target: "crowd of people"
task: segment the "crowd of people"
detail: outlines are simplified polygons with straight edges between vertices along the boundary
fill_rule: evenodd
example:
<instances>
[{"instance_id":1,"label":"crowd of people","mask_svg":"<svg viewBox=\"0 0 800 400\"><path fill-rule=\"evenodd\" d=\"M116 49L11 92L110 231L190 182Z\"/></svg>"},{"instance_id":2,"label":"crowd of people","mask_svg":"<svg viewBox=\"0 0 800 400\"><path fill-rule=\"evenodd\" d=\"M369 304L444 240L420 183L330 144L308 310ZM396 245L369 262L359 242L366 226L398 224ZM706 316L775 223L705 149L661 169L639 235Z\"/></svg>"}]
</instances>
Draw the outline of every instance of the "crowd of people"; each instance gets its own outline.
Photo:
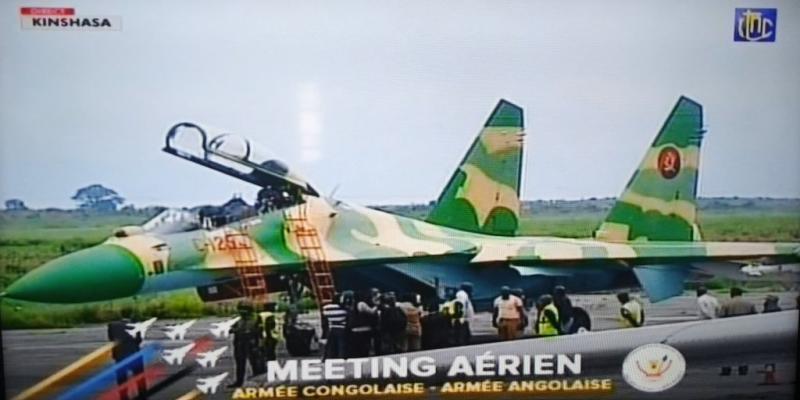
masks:
<instances>
[{"instance_id":1,"label":"crowd of people","mask_svg":"<svg viewBox=\"0 0 800 400\"><path fill-rule=\"evenodd\" d=\"M457 289L446 294L447 300L440 304L436 303L423 307L419 294L408 293L397 299L394 292L381 292L374 288L358 297L353 291L346 291L337 296L334 302L325 306L322 311L322 330L326 343L323 357L330 358L362 357L466 345L471 343L472 335L471 326L475 313L472 301L472 284L465 282ZM535 304L535 312L529 312L523 290L503 286L493 302L492 326L496 328L499 340L512 340L522 337L529 324L529 313L536 317L531 332L538 336L550 336L573 333L586 322L576 323L575 312L564 286L556 286L553 293L540 296ZM639 324L643 323L643 315L638 318Z\"/></svg>"},{"instance_id":2,"label":"crowd of people","mask_svg":"<svg viewBox=\"0 0 800 400\"><path fill-rule=\"evenodd\" d=\"M382 292L375 288L363 293L345 291L335 296L335 301L322 307L322 334L325 344L322 354L325 359L367 357L471 344L471 322L475 314L472 302L472 284L464 283L448 294L446 302L428 304L424 309L419 294L405 293L398 299L394 291ZM240 318L231 329L236 380L228 387L242 387L248 365L253 375L265 373L267 361L276 360L276 345L283 339L289 352L292 356L307 356L311 354L309 344L316 335L314 327L298 321L296 309L287 311L282 328L278 324L273 304L256 305L243 301L236 307ZM500 340L512 340L522 337L529 324L535 336L546 337L575 333L587 324L589 317L582 309L574 307L564 286L555 286L552 293L539 296L535 303L535 312L528 312L524 291L503 286L493 302L492 323ZM702 319L732 317L758 313L756 305L743 297L743 289L736 287L730 288L730 299L721 304L704 286L697 288L698 315ZM118 363L137 351L143 338L131 336L125 332L131 322L131 310L124 309L120 320L108 324L108 339L118 343L112 356ZM644 306L640 300L625 292L616 295L620 304L619 315L620 326L627 328L642 327L645 322ZM139 394L146 391L146 383L142 376L143 365L139 361L126 364L117 374L120 399L129 398L124 384L131 376L136 377ZM766 295L763 306L764 313L781 311L778 296ZM531 325L529 315L535 319Z\"/></svg>"},{"instance_id":3,"label":"crowd of people","mask_svg":"<svg viewBox=\"0 0 800 400\"><path fill-rule=\"evenodd\" d=\"M719 301L711 294L710 294L705 286L699 286L696 292L697 298L698 312L700 319L709 319L731 317L746 315L757 314L758 312L755 304L748 300L744 299L743 295L744 291L741 288L735 287L730 288L730 299L721 305ZM777 312L782 310L778 303L780 299L776 296L771 294L765 297L763 305L763 313ZM800 308L800 297L798 297L798 308Z\"/></svg>"},{"instance_id":4,"label":"crowd of people","mask_svg":"<svg viewBox=\"0 0 800 400\"><path fill-rule=\"evenodd\" d=\"M366 357L372 355L383 355L443 347L450 345L467 344L470 336L468 319L474 312L467 292L456 296L453 301L447 302L439 309L423 309L419 295L414 293L403 294L400 298L393 292L382 292L374 288L359 296L351 291L342 292L333 302L324 306L322 310L322 335L325 340L324 358L337 358Z\"/></svg>"}]
</instances>

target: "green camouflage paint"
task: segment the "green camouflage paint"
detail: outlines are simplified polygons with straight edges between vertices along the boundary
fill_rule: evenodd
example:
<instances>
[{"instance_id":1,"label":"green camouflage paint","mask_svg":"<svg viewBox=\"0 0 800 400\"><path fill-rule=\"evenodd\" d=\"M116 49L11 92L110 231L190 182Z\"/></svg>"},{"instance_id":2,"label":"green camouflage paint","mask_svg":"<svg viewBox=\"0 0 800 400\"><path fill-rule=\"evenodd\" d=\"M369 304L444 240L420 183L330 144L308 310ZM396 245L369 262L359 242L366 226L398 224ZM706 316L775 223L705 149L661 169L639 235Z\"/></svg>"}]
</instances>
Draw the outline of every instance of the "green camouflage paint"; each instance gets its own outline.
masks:
<instances>
[{"instance_id":1,"label":"green camouflage paint","mask_svg":"<svg viewBox=\"0 0 800 400\"><path fill-rule=\"evenodd\" d=\"M612 241L648 240L653 241L691 241L700 239L697 217L696 193L698 174L700 148L704 132L702 126L702 106L690 99L682 96L673 109L649 150L620 197L595 235L598 239Z\"/></svg>"}]
</instances>

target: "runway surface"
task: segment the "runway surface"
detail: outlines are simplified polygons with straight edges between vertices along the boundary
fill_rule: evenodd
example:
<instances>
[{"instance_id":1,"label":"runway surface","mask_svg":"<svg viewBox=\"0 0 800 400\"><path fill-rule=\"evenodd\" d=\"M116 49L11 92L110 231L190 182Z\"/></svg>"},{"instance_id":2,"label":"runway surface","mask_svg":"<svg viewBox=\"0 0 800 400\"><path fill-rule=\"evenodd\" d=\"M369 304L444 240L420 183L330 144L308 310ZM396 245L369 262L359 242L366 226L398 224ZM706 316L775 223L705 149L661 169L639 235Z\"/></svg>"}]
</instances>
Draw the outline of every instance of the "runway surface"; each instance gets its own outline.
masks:
<instances>
[{"instance_id":1,"label":"runway surface","mask_svg":"<svg viewBox=\"0 0 800 400\"><path fill-rule=\"evenodd\" d=\"M676 389L647 397L658 398L672 398L680 391L681 398L756 399L794 398L795 352L790 351L783 354L771 354L763 358L753 357L743 361L732 348L730 359L720 359L714 367L693 368L689 362L686 376ZM105 324L70 329L28 330L3 331L3 354L5 365L6 396L10 398L107 342ZM696 305L694 296L688 294L653 305L644 300L648 326L696 320ZM619 306L614 295L571 295L574 305L585 308L592 317L593 330L617 329L619 324L617 315ZM192 375L179 381L159 394L156 398L173 399L192 390L199 378L230 372L224 385L233 380L233 363L230 339L214 339L214 349L228 344L229 348L213 368L195 370ZM148 332L145 342L158 341L166 348L177 348L209 333L211 323L221 321L225 318L208 318L199 320L191 327L184 341L170 341L163 332L164 326L181 321L159 320ZM617 395L627 398L640 398L644 393L634 390L623 381L620 371L621 365L609 365L602 375L613 379ZM489 313L479 313L471 325L477 340L488 341L496 335L491 325ZM776 363L776 385L759 385L764 379L764 374L758 373L768 363ZM785 309L795 309L797 293L793 292L773 293L781 297L780 305ZM766 293L746 295L760 308ZM727 363L734 368L731 376L720 376L720 367ZM316 312L302 316L303 320L318 326ZM221 387L215 398L230 398L232 391ZM748 365L747 374L738 376L739 365ZM281 343L278 348L279 359L287 356L285 349ZM169 366L168 373L177 371L179 366ZM183 364L195 363L190 356Z\"/></svg>"}]
</instances>

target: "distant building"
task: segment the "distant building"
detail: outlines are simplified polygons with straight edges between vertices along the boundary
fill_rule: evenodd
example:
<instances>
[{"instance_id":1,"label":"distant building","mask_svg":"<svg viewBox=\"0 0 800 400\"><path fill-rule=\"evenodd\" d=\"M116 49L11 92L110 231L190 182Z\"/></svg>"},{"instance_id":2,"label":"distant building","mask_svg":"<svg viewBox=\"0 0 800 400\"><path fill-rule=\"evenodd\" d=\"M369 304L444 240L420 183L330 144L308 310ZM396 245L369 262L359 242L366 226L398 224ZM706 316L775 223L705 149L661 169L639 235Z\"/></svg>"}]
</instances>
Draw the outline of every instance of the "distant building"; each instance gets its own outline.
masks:
<instances>
[{"instance_id":1,"label":"distant building","mask_svg":"<svg viewBox=\"0 0 800 400\"><path fill-rule=\"evenodd\" d=\"M244 218L253 214L253 207L249 205L239 196L235 196L220 207L222 211L230 220L235 221Z\"/></svg>"},{"instance_id":2,"label":"distant building","mask_svg":"<svg viewBox=\"0 0 800 400\"><path fill-rule=\"evenodd\" d=\"M6 201L5 202L5 209L9 211L23 211L28 210L28 208L21 199L10 199Z\"/></svg>"},{"instance_id":3,"label":"distant building","mask_svg":"<svg viewBox=\"0 0 800 400\"><path fill-rule=\"evenodd\" d=\"M209 205L197 207L191 210L197 213L202 226L206 228L214 228L250 217L256 214L255 208L247 203L239 196L235 196L221 206L213 206Z\"/></svg>"}]
</instances>

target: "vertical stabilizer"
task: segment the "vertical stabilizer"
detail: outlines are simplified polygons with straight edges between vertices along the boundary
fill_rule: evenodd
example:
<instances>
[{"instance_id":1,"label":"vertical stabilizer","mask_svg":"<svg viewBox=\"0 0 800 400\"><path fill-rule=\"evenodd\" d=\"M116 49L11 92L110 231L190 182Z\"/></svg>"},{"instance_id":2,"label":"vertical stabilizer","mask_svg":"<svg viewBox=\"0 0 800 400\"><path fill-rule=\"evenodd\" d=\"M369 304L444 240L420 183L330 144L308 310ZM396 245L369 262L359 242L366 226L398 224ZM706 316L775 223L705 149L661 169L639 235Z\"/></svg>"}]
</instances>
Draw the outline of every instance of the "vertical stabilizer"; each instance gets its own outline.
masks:
<instances>
[{"instance_id":1,"label":"vertical stabilizer","mask_svg":"<svg viewBox=\"0 0 800 400\"><path fill-rule=\"evenodd\" d=\"M701 144L704 132L703 128L702 105L688 98L681 96L646 155L607 217L595 234L597 239L612 241L647 240L670 241L691 241L700 239L697 221L697 205L696 198Z\"/></svg>"},{"instance_id":2,"label":"vertical stabilizer","mask_svg":"<svg viewBox=\"0 0 800 400\"><path fill-rule=\"evenodd\" d=\"M520 187L523 147L523 112L521 108L505 100L501 100L497 105L438 199L436 204L427 219L430 223L473 232L510 236L515 234L519 225L520 207Z\"/></svg>"}]
</instances>

